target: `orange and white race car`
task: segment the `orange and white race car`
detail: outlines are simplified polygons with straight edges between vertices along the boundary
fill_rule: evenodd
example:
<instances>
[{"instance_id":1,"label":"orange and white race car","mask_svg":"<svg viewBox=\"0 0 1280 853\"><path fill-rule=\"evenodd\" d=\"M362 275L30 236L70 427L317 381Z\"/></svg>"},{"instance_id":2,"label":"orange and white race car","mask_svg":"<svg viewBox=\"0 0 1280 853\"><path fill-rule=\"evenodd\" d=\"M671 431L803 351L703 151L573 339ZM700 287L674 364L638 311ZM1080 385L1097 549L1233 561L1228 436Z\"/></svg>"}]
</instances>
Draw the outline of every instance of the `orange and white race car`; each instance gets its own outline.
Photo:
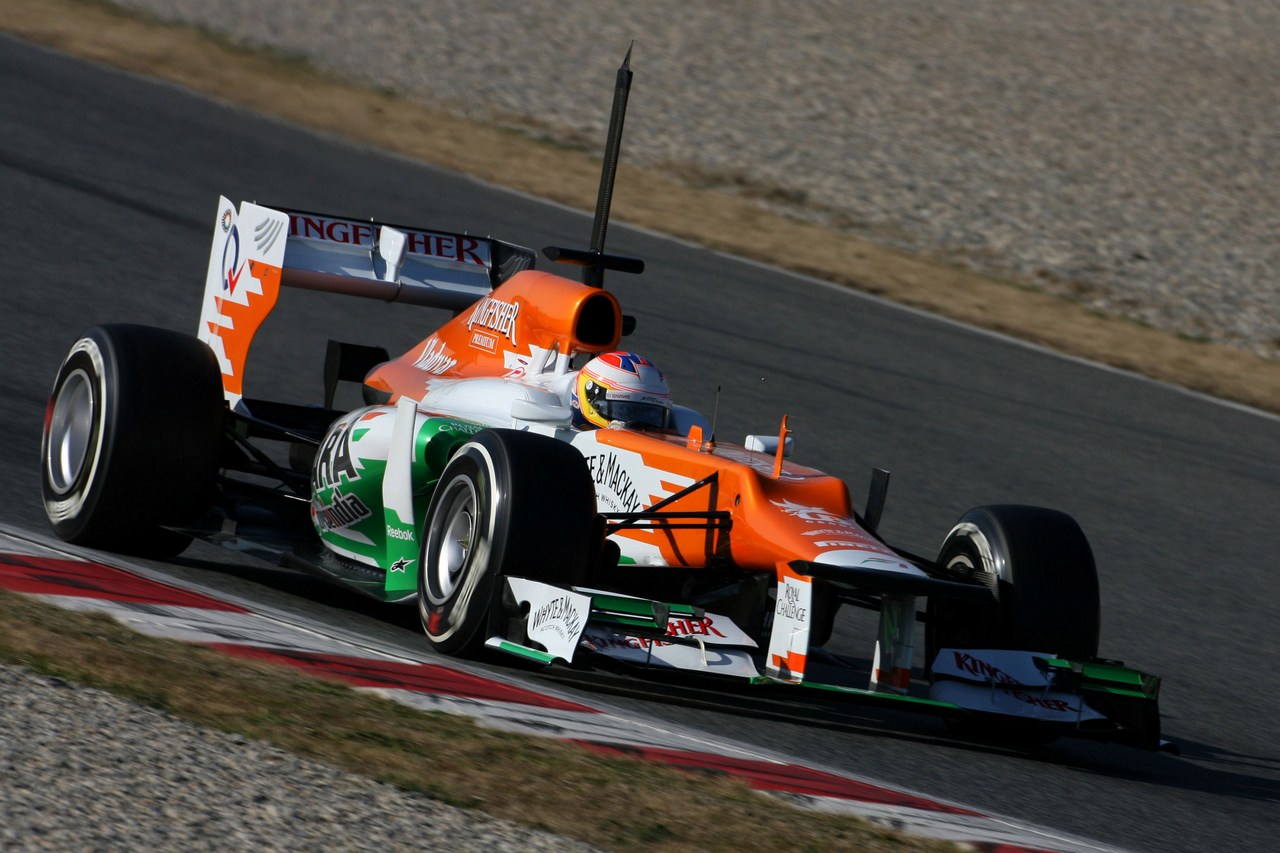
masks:
<instances>
[{"instance_id":1,"label":"orange and white race car","mask_svg":"<svg viewBox=\"0 0 1280 853\"><path fill-rule=\"evenodd\" d=\"M219 200L197 335L129 325L95 326L75 343L58 373L45 422L42 462L45 507L56 532L70 543L170 555L198 536L285 565L306 568L384 601L417 603L429 642L446 655L496 651L547 664L607 658L651 670L676 669L759 684L819 686L854 698L896 702L1011 731L1078 734L1159 747L1158 679L1098 657L1099 595L1093 556L1079 525L1061 512L1021 505L972 509L947 533L937 559L908 554L877 535L888 475L877 471L866 504L857 512L844 481L790 461L786 417L775 434L721 442L704 415L673 403L659 367L620 346L630 322L603 281L605 271L640 272L643 262L604 253L604 237L630 71L623 63L591 249L544 249L549 259L581 266L583 282L535 269L535 252L496 239ZM247 397L243 377L255 333L289 286L455 310L454 318L395 359L379 348L330 343L322 405L303 406ZM879 633L864 666L817 679L813 662L841 610L875 613ZM367 405L348 412L333 409L335 387L342 381L360 382ZM916 665L919 622L924 622L922 665Z\"/></svg>"}]
</instances>

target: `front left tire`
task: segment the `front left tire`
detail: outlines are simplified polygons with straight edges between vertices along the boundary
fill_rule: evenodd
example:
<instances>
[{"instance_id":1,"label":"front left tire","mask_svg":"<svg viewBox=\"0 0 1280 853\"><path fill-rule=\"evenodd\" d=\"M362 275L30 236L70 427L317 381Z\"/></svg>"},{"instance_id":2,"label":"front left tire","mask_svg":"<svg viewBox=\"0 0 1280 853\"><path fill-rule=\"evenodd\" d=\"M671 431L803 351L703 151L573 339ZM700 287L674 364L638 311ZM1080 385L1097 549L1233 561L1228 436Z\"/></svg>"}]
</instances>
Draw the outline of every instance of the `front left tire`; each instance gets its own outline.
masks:
<instances>
[{"instance_id":1,"label":"front left tire","mask_svg":"<svg viewBox=\"0 0 1280 853\"><path fill-rule=\"evenodd\" d=\"M548 437L518 431L496 429L480 432L456 452L441 475L427 512L419 565L419 605L422 624L432 646L448 655L465 655L477 653L491 634L501 631L505 618L500 601L502 577L514 575L557 584L580 584L585 580L601 550L594 486L584 459L571 445Z\"/></svg>"}]
</instances>

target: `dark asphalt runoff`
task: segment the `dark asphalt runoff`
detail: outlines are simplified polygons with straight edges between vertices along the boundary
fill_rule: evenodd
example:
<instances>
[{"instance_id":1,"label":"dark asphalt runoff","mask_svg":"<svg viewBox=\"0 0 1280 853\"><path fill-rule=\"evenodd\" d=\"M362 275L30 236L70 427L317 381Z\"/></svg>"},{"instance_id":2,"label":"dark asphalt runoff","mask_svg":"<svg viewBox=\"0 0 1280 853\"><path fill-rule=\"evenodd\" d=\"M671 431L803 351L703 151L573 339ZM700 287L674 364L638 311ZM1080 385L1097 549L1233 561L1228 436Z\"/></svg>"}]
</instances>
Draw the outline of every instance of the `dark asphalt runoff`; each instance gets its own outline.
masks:
<instances>
[{"instance_id":1,"label":"dark asphalt runoff","mask_svg":"<svg viewBox=\"0 0 1280 853\"><path fill-rule=\"evenodd\" d=\"M1100 569L1103 597L1102 653L1164 676L1165 735L1182 746L1181 758L1068 740L1025 752L956 741L934 718L862 709L822 712L775 703L718 703L693 691L659 702L660 688L641 684L642 698L608 698L660 717L791 753L821 766L850 771L1122 847L1147 851L1271 850L1280 836L1280 746L1277 742L1277 569L1280 565L1280 420L1060 357L614 223L610 250L647 259L644 277L611 276L610 285L640 324L626 344L664 367L679 401L710 412L717 407L720 438L775 432L782 413L791 413L799 461L845 477L860 504L872 466L890 468L894 477L882 530L901 548L932 554L955 519L971 506L999 502L1039 503L1071 512L1089 533ZM532 247L586 244L587 216L221 105L171 86L115 72L0 36L0 231L3 466L8 493L0 521L46 534L36 470L41 422L53 373L80 329L99 322L138 322L194 332L219 194L271 204L491 235ZM268 321L251 358L247 386L251 395L303 402L320 399L324 342L330 337L406 351L444 318L440 312L290 291ZM358 602L333 589L198 546L165 568L174 575L337 620L379 642L424 648L411 614ZM842 626L841 642L862 635Z\"/></svg>"}]
</instances>

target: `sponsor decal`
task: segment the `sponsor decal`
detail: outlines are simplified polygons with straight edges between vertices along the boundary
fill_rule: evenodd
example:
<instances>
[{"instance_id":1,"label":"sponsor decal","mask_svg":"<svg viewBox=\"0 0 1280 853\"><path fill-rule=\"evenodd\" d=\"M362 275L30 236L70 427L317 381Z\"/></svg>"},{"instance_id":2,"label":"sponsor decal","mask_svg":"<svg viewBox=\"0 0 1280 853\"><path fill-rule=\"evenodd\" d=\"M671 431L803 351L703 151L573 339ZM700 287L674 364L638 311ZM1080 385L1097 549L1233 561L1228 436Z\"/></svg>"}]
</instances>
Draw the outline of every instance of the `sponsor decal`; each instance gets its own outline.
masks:
<instances>
[{"instance_id":1,"label":"sponsor decal","mask_svg":"<svg viewBox=\"0 0 1280 853\"><path fill-rule=\"evenodd\" d=\"M578 635L583 625L582 616L569 595L565 595L547 601L530 614L528 621L528 630L531 635L551 631L563 639L567 640Z\"/></svg>"},{"instance_id":2,"label":"sponsor decal","mask_svg":"<svg viewBox=\"0 0 1280 853\"><path fill-rule=\"evenodd\" d=\"M643 504L630 475L614 452L606 452L585 457L593 479L597 486L597 494L601 495L601 489L606 489L611 493L613 500L607 501L619 512L638 512L643 508Z\"/></svg>"},{"instance_id":3,"label":"sponsor decal","mask_svg":"<svg viewBox=\"0 0 1280 853\"><path fill-rule=\"evenodd\" d=\"M953 663L959 673L967 674L975 678L1012 688L1037 686L1026 684L990 662L967 652L952 650ZM1009 695L1023 703L1037 708L1059 713L1077 713L1080 708L1061 698L1043 694L1037 695L1014 689L1009 691Z\"/></svg>"},{"instance_id":4,"label":"sponsor decal","mask_svg":"<svg viewBox=\"0 0 1280 853\"><path fill-rule=\"evenodd\" d=\"M995 665L974 656L968 653L959 651L953 651L955 664L958 669L980 679L994 681L1001 684L1013 686L1021 686L1021 683Z\"/></svg>"},{"instance_id":5,"label":"sponsor decal","mask_svg":"<svg viewBox=\"0 0 1280 853\"><path fill-rule=\"evenodd\" d=\"M326 437L317 455L317 459L313 474L313 487L317 492L329 487L338 485L343 481L338 478L343 477L347 483L358 481L361 475L350 449L350 424L342 423L331 431Z\"/></svg>"},{"instance_id":6,"label":"sponsor decal","mask_svg":"<svg viewBox=\"0 0 1280 853\"><path fill-rule=\"evenodd\" d=\"M231 228L234 217L233 211L230 207L224 210L221 219L221 228L224 233L228 233Z\"/></svg>"},{"instance_id":7,"label":"sponsor decal","mask_svg":"<svg viewBox=\"0 0 1280 853\"><path fill-rule=\"evenodd\" d=\"M406 249L408 253L423 255L486 267L488 265L480 250L481 243L475 238L411 231L406 231L407 244Z\"/></svg>"},{"instance_id":8,"label":"sponsor decal","mask_svg":"<svg viewBox=\"0 0 1280 853\"><path fill-rule=\"evenodd\" d=\"M808 607L801 597L800 590L794 585L788 583L783 586L777 602L776 615L802 623L807 622Z\"/></svg>"},{"instance_id":9,"label":"sponsor decal","mask_svg":"<svg viewBox=\"0 0 1280 853\"><path fill-rule=\"evenodd\" d=\"M466 323L468 331L472 331L475 325L506 337L512 347L517 346L516 333L516 320L520 307L518 302L508 302L490 297L483 297L476 305Z\"/></svg>"},{"instance_id":10,"label":"sponsor decal","mask_svg":"<svg viewBox=\"0 0 1280 853\"><path fill-rule=\"evenodd\" d=\"M315 513L320 525L327 529L336 530L351 526L368 517L372 514L368 507L354 494L344 494L335 488L333 492L333 500L329 506L315 505Z\"/></svg>"},{"instance_id":11,"label":"sponsor decal","mask_svg":"<svg viewBox=\"0 0 1280 853\"><path fill-rule=\"evenodd\" d=\"M290 213L290 237L349 245L373 247L377 228L374 224L312 215ZM489 267L485 246L477 238L429 232L402 230L406 238L406 252L413 254L484 267Z\"/></svg>"},{"instance_id":12,"label":"sponsor decal","mask_svg":"<svg viewBox=\"0 0 1280 853\"><path fill-rule=\"evenodd\" d=\"M416 369L436 375L444 374L457 365L457 359L450 357L446 354L446 345L433 334L424 345L423 351L413 365Z\"/></svg>"},{"instance_id":13,"label":"sponsor decal","mask_svg":"<svg viewBox=\"0 0 1280 853\"><path fill-rule=\"evenodd\" d=\"M539 582L520 578L508 577L506 582L517 602L527 604L530 610L525 623L528 641L541 645L549 654L571 662L585 626L591 603L591 597Z\"/></svg>"},{"instance_id":14,"label":"sponsor decal","mask_svg":"<svg viewBox=\"0 0 1280 853\"><path fill-rule=\"evenodd\" d=\"M389 538L405 541L414 541L416 537L414 531L407 529L394 527L388 524L386 528L386 533Z\"/></svg>"},{"instance_id":15,"label":"sponsor decal","mask_svg":"<svg viewBox=\"0 0 1280 853\"><path fill-rule=\"evenodd\" d=\"M583 636L583 644L592 651L604 651L610 649L634 649L645 650L651 647L654 641L629 635L599 632L592 630ZM656 641L658 646L672 645L664 641Z\"/></svg>"},{"instance_id":16,"label":"sponsor decal","mask_svg":"<svg viewBox=\"0 0 1280 853\"><path fill-rule=\"evenodd\" d=\"M842 516L824 507L803 505L785 499L770 502L785 513L808 525L822 525L813 530L803 531L800 535L830 537L813 543L814 547L823 551L837 549L834 553L828 552L828 556L844 565L850 565L846 558L855 556L847 552L855 550L862 551L859 562L864 565L870 562L882 562L895 569L908 570L908 565L895 558L888 560L877 559L880 555L891 556L881 544L867 534L853 519Z\"/></svg>"},{"instance_id":17,"label":"sponsor decal","mask_svg":"<svg viewBox=\"0 0 1280 853\"><path fill-rule=\"evenodd\" d=\"M608 430L580 431L571 441L587 462L596 492L597 506L600 512L636 512L695 482L692 478L647 463L642 455L633 451L604 444L598 438ZM644 542L641 538L657 539L661 534L654 528L635 528L616 538L623 549L623 556L634 560L665 559L658 545L652 542Z\"/></svg>"},{"instance_id":18,"label":"sponsor decal","mask_svg":"<svg viewBox=\"0 0 1280 853\"><path fill-rule=\"evenodd\" d=\"M807 664L810 631L809 620L812 596L812 585L809 581L786 575L778 584L774 614L766 660L766 671L790 681L802 681Z\"/></svg>"},{"instance_id":19,"label":"sponsor decal","mask_svg":"<svg viewBox=\"0 0 1280 853\"><path fill-rule=\"evenodd\" d=\"M234 295L236 287L243 272L246 261L242 261L240 257L240 245L239 230L237 226L232 223L228 237L224 244L222 262L222 289L230 295Z\"/></svg>"},{"instance_id":20,"label":"sponsor decal","mask_svg":"<svg viewBox=\"0 0 1280 853\"><path fill-rule=\"evenodd\" d=\"M483 431L486 427L480 424L458 421L447 421L438 423L437 432L454 432L469 435L473 435Z\"/></svg>"},{"instance_id":21,"label":"sponsor decal","mask_svg":"<svg viewBox=\"0 0 1280 853\"><path fill-rule=\"evenodd\" d=\"M713 672L743 677L754 677L760 675L748 650L734 646L755 648L756 643L726 617L709 613L700 619L671 618L666 633L670 640L644 638L595 626L588 626L580 641L584 648L616 659L651 665L660 665L705 672ZM693 637L700 641L695 644L675 641L679 637Z\"/></svg>"},{"instance_id":22,"label":"sponsor decal","mask_svg":"<svg viewBox=\"0 0 1280 853\"><path fill-rule=\"evenodd\" d=\"M858 530L852 521L825 508L802 505L784 499L783 501L770 501L776 506L788 514L806 523L819 524L824 524L839 528L841 535L848 535L851 530Z\"/></svg>"},{"instance_id":23,"label":"sponsor decal","mask_svg":"<svg viewBox=\"0 0 1280 853\"><path fill-rule=\"evenodd\" d=\"M260 256L267 254L273 246L283 230L283 223L277 219L266 219L259 222L254 228L254 241Z\"/></svg>"},{"instance_id":24,"label":"sponsor decal","mask_svg":"<svg viewBox=\"0 0 1280 853\"><path fill-rule=\"evenodd\" d=\"M713 636L721 638L726 638L725 634L718 630L714 625L713 619L709 615L701 618L687 619L672 618L668 621L667 636Z\"/></svg>"},{"instance_id":25,"label":"sponsor decal","mask_svg":"<svg viewBox=\"0 0 1280 853\"><path fill-rule=\"evenodd\" d=\"M678 637L707 637L727 640L731 639L715 626L713 616L689 619L673 618L669 620L665 636ZM591 648L628 648L646 650L652 648L676 645L675 641L637 637L633 635L594 633L590 636ZM746 640L745 636L737 639Z\"/></svg>"},{"instance_id":26,"label":"sponsor decal","mask_svg":"<svg viewBox=\"0 0 1280 853\"><path fill-rule=\"evenodd\" d=\"M402 573L406 571L407 567L416 561L402 558L394 562L389 568L390 572Z\"/></svg>"},{"instance_id":27,"label":"sponsor decal","mask_svg":"<svg viewBox=\"0 0 1280 853\"><path fill-rule=\"evenodd\" d=\"M372 224L325 218L325 217L290 214L290 236L351 245L373 245L375 229Z\"/></svg>"},{"instance_id":28,"label":"sponsor decal","mask_svg":"<svg viewBox=\"0 0 1280 853\"><path fill-rule=\"evenodd\" d=\"M496 351L497 343L497 338L491 335L481 332L473 332L469 344L473 347L488 352L492 353Z\"/></svg>"},{"instance_id":29,"label":"sponsor decal","mask_svg":"<svg viewBox=\"0 0 1280 853\"><path fill-rule=\"evenodd\" d=\"M1073 706L1067 701L1047 696L1034 696L1018 691L1013 691L1012 695L1021 702L1039 708L1062 713L1074 713L1080 710L1077 706Z\"/></svg>"}]
</instances>

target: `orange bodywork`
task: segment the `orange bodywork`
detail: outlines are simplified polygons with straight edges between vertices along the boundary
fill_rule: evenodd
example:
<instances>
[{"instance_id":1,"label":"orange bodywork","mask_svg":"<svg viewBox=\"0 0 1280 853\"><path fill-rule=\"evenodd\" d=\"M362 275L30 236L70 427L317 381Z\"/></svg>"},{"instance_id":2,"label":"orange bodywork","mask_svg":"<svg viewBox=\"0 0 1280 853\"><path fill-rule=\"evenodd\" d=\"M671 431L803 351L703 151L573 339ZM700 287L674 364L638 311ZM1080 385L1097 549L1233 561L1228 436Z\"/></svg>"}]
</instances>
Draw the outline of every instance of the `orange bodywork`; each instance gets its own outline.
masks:
<instances>
[{"instance_id":1,"label":"orange bodywork","mask_svg":"<svg viewBox=\"0 0 1280 853\"><path fill-rule=\"evenodd\" d=\"M899 564L899 557L855 523L847 488L841 480L810 468L783 461L778 477L772 476L777 463L773 455L748 451L739 446L705 443L694 449L684 437L657 435L626 430L600 430L596 435L598 443L640 453L649 469L672 473L679 482L700 481L714 473L714 482L664 506L663 512L727 512L731 523L728 530L658 527L652 531L623 530L616 535L657 542L668 565L698 567L721 562L742 568L784 573L790 560L818 560L821 553L835 549L855 549L880 553ZM655 503L660 496L650 495L647 505ZM679 491L672 482L668 491Z\"/></svg>"},{"instance_id":2,"label":"orange bodywork","mask_svg":"<svg viewBox=\"0 0 1280 853\"><path fill-rule=\"evenodd\" d=\"M720 565L783 573L791 560L819 560L824 551L851 550L874 553L900 565L900 558L856 524L846 485L837 478L783 460L780 455L751 452L739 446L704 441L699 426L686 435L660 434L623 429L595 430L595 449L582 449L585 454L615 447L625 458L642 460L650 493L636 495L635 507L642 510L709 476L712 482L662 507L662 513L728 513L729 525L660 518L617 530L616 535L640 542L649 553L657 546L661 564L693 568ZM392 403L403 395L421 401L435 381L478 377L531 378L554 370L557 359L615 349L620 338L621 314L616 298L609 292L542 272L524 270L454 318L408 353L373 370L364 384L387 394Z\"/></svg>"},{"instance_id":3,"label":"orange bodywork","mask_svg":"<svg viewBox=\"0 0 1280 853\"><path fill-rule=\"evenodd\" d=\"M215 297L214 301L218 315L226 318L226 322L209 322L209 333L219 339L230 368L222 377L224 390L238 399L243 393L244 371L249 349L257 330L276 304L280 290L282 270L278 267L256 261L248 261L248 273L258 284L258 288L252 290L244 283L245 293L238 299Z\"/></svg>"},{"instance_id":4,"label":"orange bodywork","mask_svg":"<svg viewBox=\"0 0 1280 853\"><path fill-rule=\"evenodd\" d=\"M434 378L495 377L518 378L547 368L547 361L580 353L602 353L616 348L621 337L621 310L615 297L604 289L589 287L548 273L530 270L518 273L487 296L459 314L403 356L377 368L364 382L370 387L390 394L393 403L402 393L419 399Z\"/></svg>"}]
</instances>

